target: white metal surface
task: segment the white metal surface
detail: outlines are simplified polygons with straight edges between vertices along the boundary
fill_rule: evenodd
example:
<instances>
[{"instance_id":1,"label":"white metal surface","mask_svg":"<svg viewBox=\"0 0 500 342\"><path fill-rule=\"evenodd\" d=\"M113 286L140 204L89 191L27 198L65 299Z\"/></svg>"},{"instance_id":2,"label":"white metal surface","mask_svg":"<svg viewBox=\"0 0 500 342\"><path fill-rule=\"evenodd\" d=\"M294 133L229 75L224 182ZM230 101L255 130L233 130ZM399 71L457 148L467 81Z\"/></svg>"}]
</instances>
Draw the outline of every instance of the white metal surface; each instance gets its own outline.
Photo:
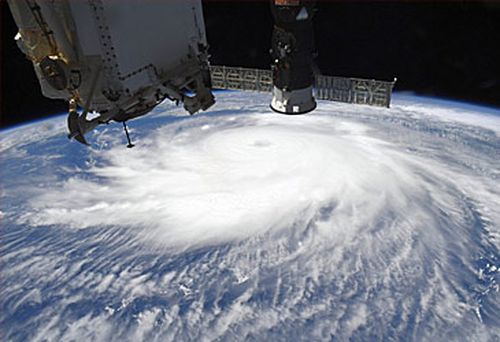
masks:
<instances>
[{"instance_id":1,"label":"white metal surface","mask_svg":"<svg viewBox=\"0 0 500 342\"><path fill-rule=\"evenodd\" d=\"M49 98L72 99L87 110L100 112L101 117L91 123L84 117L79 118L82 134L101 123L113 119L119 121L145 114L166 97L184 103L187 110L191 113L208 108L214 101L209 89L209 82L203 72L208 75L207 47L201 0L170 0L166 1L140 0L80 0L76 1L62 0L8 0L19 30L19 43L22 49L32 61L44 94Z\"/></svg>"},{"instance_id":2,"label":"white metal surface","mask_svg":"<svg viewBox=\"0 0 500 342\"><path fill-rule=\"evenodd\" d=\"M316 104L315 100L313 96L313 90L312 86L307 88L294 90L290 91L286 91L274 86L272 91L273 97L270 105L273 110L279 113L286 114L302 114L310 112L316 108Z\"/></svg>"}]
</instances>

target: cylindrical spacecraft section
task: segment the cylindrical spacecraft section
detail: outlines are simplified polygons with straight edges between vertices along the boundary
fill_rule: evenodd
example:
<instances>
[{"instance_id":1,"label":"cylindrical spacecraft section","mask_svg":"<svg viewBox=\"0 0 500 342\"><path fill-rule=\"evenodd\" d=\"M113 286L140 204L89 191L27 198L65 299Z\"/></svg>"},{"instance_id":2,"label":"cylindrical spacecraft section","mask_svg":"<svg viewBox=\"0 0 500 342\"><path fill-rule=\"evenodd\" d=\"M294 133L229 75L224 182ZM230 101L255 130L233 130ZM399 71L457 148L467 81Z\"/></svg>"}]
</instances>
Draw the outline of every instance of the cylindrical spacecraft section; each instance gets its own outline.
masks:
<instances>
[{"instance_id":1,"label":"cylindrical spacecraft section","mask_svg":"<svg viewBox=\"0 0 500 342\"><path fill-rule=\"evenodd\" d=\"M315 1L301 0L271 0L271 9L275 22L272 38L272 46L270 51L272 59L273 83L273 98L270 107L277 112L287 114L301 114L309 112L316 108L316 103L313 94L314 77L312 68L314 44L314 38L312 22L315 8Z\"/></svg>"}]
</instances>

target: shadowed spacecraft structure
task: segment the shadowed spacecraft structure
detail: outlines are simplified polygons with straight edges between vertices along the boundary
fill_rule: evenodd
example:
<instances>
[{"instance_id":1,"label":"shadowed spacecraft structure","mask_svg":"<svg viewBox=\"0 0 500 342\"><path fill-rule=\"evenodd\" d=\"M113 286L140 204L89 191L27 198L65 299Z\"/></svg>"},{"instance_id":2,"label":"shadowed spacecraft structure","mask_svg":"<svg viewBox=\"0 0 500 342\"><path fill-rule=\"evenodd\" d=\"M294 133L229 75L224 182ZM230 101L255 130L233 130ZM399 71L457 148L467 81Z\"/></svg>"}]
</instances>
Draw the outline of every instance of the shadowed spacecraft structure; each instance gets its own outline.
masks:
<instances>
[{"instance_id":1,"label":"shadowed spacecraft structure","mask_svg":"<svg viewBox=\"0 0 500 342\"><path fill-rule=\"evenodd\" d=\"M8 2L19 31L15 38L20 49L32 62L44 96L50 98L67 100L69 104L68 127L69 137L88 145L84 135L99 125L115 121L123 123L129 147L132 146L125 121L147 114L157 105L166 99L183 104L185 110L191 114L210 108L215 102L211 89L230 89L252 91L272 92L271 109L282 114L303 114L316 109L316 99L389 107L395 81L384 81L317 75L313 73L314 40L312 22L315 11L315 1L299 0L270 0L271 9L275 22L270 51L272 59L271 70L218 66L210 66L201 0L182 0L143 2L139 0L84 0L78 1L22 0L9 0ZM88 112L95 112L99 115L89 119Z\"/></svg>"}]
</instances>

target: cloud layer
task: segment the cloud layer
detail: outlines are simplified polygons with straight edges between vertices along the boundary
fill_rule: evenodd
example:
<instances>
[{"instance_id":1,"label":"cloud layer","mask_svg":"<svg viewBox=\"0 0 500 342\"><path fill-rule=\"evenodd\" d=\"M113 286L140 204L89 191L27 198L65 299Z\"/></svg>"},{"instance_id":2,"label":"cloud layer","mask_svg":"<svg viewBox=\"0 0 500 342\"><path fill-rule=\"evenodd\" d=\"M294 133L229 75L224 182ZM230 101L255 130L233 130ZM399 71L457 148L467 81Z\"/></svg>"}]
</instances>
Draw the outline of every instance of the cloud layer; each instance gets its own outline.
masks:
<instances>
[{"instance_id":1,"label":"cloud layer","mask_svg":"<svg viewBox=\"0 0 500 342\"><path fill-rule=\"evenodd\" d=\"M445 117L444 109L406 100L389 109L322 103L311 116L283 116L269 113L260 95L224 93L213 113L187 119L168 116L175 110L167 106L147 120L133 124L137 148L126 150L112 128L95 134L96 147L83 156L48 158L40 149L63 143L57 135L49 135L45 146L12 142L4 158L10 181L5 188L2 210L7 223L0 258L8 266L2 273L0 327L7 327L5 336L58 339L84 338L97 340L144 339L158 340L271 339L302 336L315 339L366 339L370 337L411 340L468 337L479 340L498 335L500 302L497 295L500 190L496 181L500 168L495 156L500 149L500 141L494 130L453 122L457 107L445 122L432 115L434 107ZM100 141L110 142L101 149Z\"/></svg>"},{"instance_id":2,"label":"cloud layer","mask_svg":"<svg viewBox=\"0 0 500 342\"><path fill-rule=\"evenodd\" d=\"M58 224L78 229L99 226L130 226L159 242L169 245L198 245L206 242L219 243L244 238L270 230L289 227L307 212L314 213L324 206L335 206L339 214L347 211L364 210L362 217L368 219L383 207L393 206L395 211L406 205L406 193L415 195L418 187L410 166L390 144L366 135L368 127L342 120L320 116L284 117L261 112L239 118L232 116L195 119L189 125L175 124L157 129L146 142L131 151L123 149L121 145L98 154L107 162L91 167L88 172L96 176L92 179L71 177L60 186L47 191L31 200L30 205L37 211L24 217L32 224L41 225Z\"/></svg>"}]
</instances>

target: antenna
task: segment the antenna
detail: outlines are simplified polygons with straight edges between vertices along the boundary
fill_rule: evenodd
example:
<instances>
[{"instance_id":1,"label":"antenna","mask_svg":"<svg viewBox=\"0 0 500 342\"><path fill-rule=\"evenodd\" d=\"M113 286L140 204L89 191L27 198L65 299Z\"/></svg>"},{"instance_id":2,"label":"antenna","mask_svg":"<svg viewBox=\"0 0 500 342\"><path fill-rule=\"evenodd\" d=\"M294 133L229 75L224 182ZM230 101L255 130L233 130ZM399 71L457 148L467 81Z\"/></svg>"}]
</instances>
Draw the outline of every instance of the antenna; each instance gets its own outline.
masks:
<instances>
[{"instance_id":1,"label":"antenna","mask_svg":"<svg viewBox=\"0 0 500 342\"><path fill-rule=\"evenodd\" d=\"M127 140L128 143L127 148L131 148L135 146L136 145L132 144L129 134L127 126L125 121L123 121L123 125Z\"/></svg>"}]
</instances>

